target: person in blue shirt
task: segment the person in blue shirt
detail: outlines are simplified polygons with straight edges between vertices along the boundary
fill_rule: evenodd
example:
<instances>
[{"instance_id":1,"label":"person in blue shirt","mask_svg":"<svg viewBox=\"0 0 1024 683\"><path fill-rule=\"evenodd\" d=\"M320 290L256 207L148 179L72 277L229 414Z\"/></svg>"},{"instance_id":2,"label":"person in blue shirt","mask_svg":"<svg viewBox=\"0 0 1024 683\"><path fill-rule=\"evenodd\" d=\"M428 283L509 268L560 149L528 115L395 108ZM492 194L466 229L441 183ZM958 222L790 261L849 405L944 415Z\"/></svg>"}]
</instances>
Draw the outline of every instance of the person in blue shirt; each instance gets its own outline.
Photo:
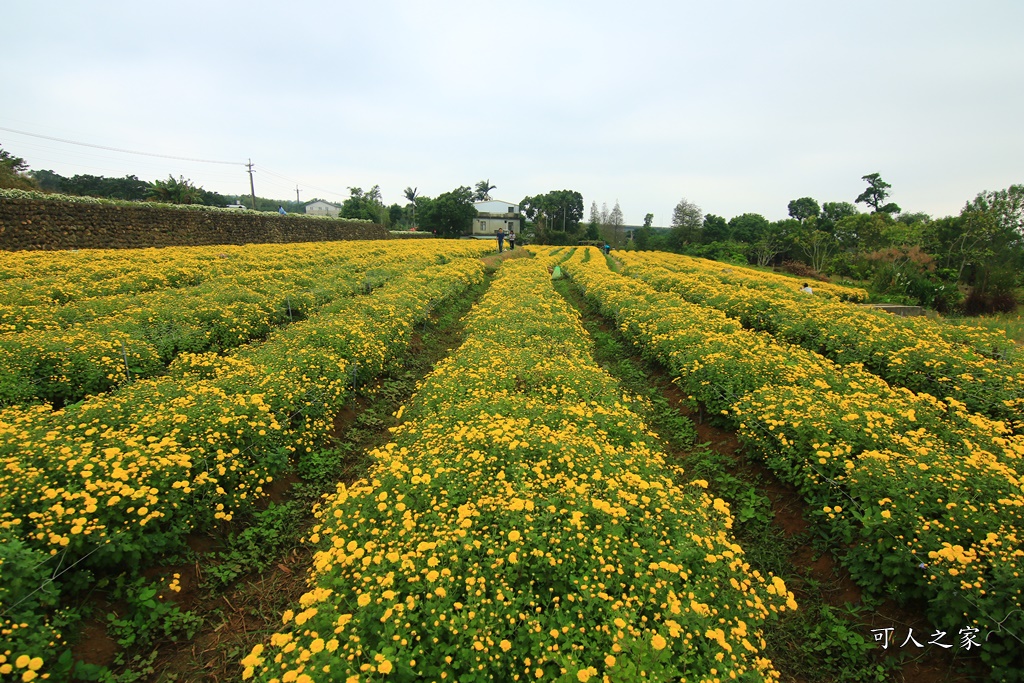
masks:
<instances>
[{"instance_id":1,"label":"person in blue shirt","mask_svg":"<svg viewBox=\"0 0 1024 683\"><path fill-rule=\"evenodd\" d=\"M286 215L287 212L286 211L283 207L284 206L279 206L278 213L281 215Z\"/></svg>"},{"instance_id":2,"label":"person in blue shirt","mask_svg":"<svg viewBox=\"0 0 1024 683\"><path fill-rule=\"evenodd\" d=\"M499 227L496 233L498 249L498 253L503 253L504 238L505 236L503 228Z\"/></svg>"}]
</instances>

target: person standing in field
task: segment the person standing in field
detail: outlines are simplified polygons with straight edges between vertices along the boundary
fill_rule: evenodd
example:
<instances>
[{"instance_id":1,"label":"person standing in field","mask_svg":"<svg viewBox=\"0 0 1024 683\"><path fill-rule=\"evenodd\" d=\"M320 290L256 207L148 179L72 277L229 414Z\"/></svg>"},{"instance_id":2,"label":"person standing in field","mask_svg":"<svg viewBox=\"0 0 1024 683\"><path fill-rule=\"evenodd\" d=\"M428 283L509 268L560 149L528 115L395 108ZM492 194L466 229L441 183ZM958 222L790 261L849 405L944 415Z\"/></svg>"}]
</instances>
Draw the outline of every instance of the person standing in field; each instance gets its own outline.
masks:
<instances>
[{"instance_id":1,"label":"person standing in field","mask_svg":"<svg viewBox=\"0 0 1024 683\"><path fill-rule=\"evenodd\" d=\"M502 253L503 249L504 239L504 232L503 228L499 227L496 233L497 242L498 248L498 254Z\"/></svg>"},{"instance_id":2,"label":"person standing in field","mask_svg":"<svg viewBox=\"0 0 1024 683\"><path fill-rule=\"evenodd\" d=\"M516 237L513 229L510 228L508 235L508 242L510 251L514 250Z\"/></svg>"}]
</instances>

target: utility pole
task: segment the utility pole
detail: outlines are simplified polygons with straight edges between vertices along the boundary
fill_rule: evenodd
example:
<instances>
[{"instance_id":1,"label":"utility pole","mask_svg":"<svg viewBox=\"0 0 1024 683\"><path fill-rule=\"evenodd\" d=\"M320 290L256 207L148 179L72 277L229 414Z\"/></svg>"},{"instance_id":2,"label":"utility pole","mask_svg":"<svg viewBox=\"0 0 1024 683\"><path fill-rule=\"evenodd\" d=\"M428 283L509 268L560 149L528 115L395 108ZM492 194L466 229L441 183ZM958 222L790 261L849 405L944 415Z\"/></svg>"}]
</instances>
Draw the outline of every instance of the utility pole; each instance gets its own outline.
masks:
<instances>
[{"instance_id":1,"label":"utility pole","mask_svg":"<svg viewBox=\"0 0 1024 683\"><path fill-rule=\"evenodd\" d=\"M252 202L252 209L256 211L256 197L254 188L253 171L253 164L250 158L247 164L248 171L250 178L250 183Z\"/></svg>"},{"instance_id":2,"label":"utility pole","mask_svg":"<svg viewBox=\"0 0 1024 683\"><path fill-rule=\"evenodd\" d=\"M298 186L296 186L296 201L297 203L301 203L300 196L300 191Z\"/></svg>"}]
</instances>

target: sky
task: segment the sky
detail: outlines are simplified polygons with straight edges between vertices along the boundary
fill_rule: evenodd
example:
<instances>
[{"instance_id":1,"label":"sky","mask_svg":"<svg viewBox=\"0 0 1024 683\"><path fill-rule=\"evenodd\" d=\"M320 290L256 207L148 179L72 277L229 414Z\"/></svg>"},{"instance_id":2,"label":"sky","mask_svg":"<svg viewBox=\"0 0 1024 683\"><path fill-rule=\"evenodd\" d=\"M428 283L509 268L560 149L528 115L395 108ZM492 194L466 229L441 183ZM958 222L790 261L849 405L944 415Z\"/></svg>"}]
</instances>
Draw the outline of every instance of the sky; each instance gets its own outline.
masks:
<instances>
[{"instance_id":1,"label":"sky","mask_svg":"<svg viewBox=\"0 0 1024 683\"><path fill-rule=\"evenodd\" d=\"M953 215L978 193L1024 182L1024 1L1010 0L946 1L648 1L376 2L145 2L53 0L0 3L5 48L0 54L0 146L37 170L153 179L183 176L206 189L227 194L249 193L248 160L252 159L257 196L289 199L342 201L353 187L380 186L385 203L404 203L404 187L432 196L489 178L496 199L511 201L557 189L579 190L586 205L619 202L627 224L639 224L650 211L656 226L669 226L673 207L683 198L727 219L750 211L781 220L792 198L853 202L866 186L861 176L879 172L904 212ZM33 136L148 153L130 154Z\"/></svg>"}]
</instances>

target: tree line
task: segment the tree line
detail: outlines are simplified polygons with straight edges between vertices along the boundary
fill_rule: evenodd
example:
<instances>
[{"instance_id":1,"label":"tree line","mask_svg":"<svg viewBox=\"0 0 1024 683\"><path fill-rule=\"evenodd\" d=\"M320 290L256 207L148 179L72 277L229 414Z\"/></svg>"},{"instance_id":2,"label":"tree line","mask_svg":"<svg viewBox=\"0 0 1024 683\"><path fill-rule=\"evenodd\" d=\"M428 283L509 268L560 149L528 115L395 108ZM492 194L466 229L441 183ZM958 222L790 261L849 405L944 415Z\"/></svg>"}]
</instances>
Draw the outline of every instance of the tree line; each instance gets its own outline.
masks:
<instances>
[{"instance_id":1,"label":"tree line","mask_svg":"<svg viewBox=\"0 0 1024 683\"><path fill-rule=\"evenodd\" d=\"M797 198L788 203L788 219L773 222L754 212L727 219L713 214L704 214L696 204L684 198L674 208L670 231L657 231L646 226L634 232L631 248L672 251L731 263L782 267L802 275L849 279L866 285L878 296L894 302L921 305L944 311L985 312L1014 310L1017 301L1016 289L1024 284L1024 185L1014 185L1003 190L982 192L965 204L959 215L934 218L925 213L905 212L890 199L891 187L877 172L862 177L868 187L852 202L819 202L811 197Z\"/></svg>"},{"instance_id":2,"label":"tree line","mask_svg":"<svg viewBox=\"0 0 1024 683\"><path fill-rule=\"evenodd\" d=\"M653 214L646 214L643 226L626 226L618 200L611 209L592 201L586 222L582 194L568 188L525 197L518 203L524 220L522 235L534 243L568 245L586 241L605 241L617 248L672 251L731 263L780 267L804 276L848 279L868 286L877 296L894 302L918 304L942 311L960 310L971 313L1014 309L1024 270L1024 184L981 193L966 203L959 215L934 218L925 213L905 212L891 199L891 186L876 172L862 177L867 187L852 201L819 201L808 196L788 202L788 218L773 222L754 212L729 218L703 212L697 204L683 197L674 208L669 230L653 227ZM473 202L488 201L496 186L487 179L430 198L411 186L402 192L407 203L384 205L379 185L349 188L350 196L340 204L340 217L369 220L393 229L419 229L450 239L469 233L477 213ZM129 200L224 206L234 204L252 205L249 195L224 195L202 189L183 178L145 182L130 174L122 178L82 175L67 178L50 171L28 171L28 163L0 148L0 186ZM256 210L273 211L283 206L289 213L303 213L307 203L256 197Z\"/></svg>"}]
</instances>

